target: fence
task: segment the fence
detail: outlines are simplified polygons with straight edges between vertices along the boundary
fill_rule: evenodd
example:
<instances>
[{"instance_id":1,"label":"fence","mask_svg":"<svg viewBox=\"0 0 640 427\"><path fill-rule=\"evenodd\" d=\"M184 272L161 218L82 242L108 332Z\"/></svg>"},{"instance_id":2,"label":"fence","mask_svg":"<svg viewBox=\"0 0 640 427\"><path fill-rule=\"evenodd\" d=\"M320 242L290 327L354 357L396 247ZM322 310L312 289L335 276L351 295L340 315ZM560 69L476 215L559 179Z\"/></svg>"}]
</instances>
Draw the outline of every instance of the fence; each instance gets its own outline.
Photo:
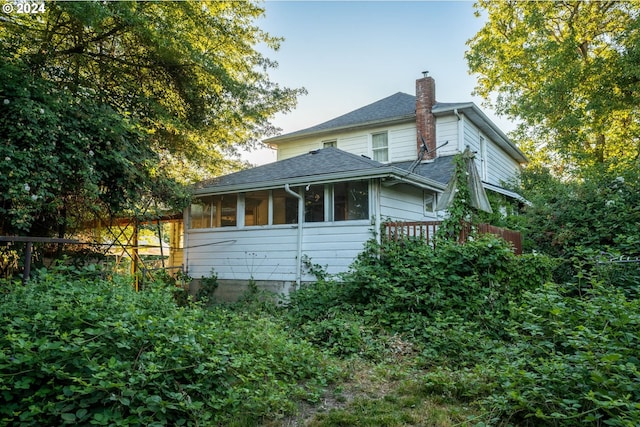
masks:
<instances>
[{"instance_id":1,"label":"fence","mask_svg":"<svg viewBox=\"0 0 640 427\"><path fill-rule=\"evenodd\" d=\"M159 255L143 255L140 250L158 247L150 245L112 244L103 244L69 239L23 236L0 236L0 278L8 278L17 276L22 271L22 281L26 284L31 274L32 266L41 267L49 267L55 263L70 263L77 266L93 264L101 266L104 270L113 273L125 273L129 270L135 278L136 290L145 276L151 276L152 272L159 270L164 270L170 273L183 270L182 266L172 265L166 266L165 262L170 258L168 253Z\"/></svg>"},{"instance_id":2,"label":"fence","mask_svg":"<svg viewBox=\"0 0 640 427\"><path fill-rule=\"evenodd\" d=\"M390 240L397 240L401 238L417 238L434 244L437 231L442 222L440 221L420 221L418 222L387 222L384 224L385 228L385 237ZM473 226L468 224L464 227L459 240L463 242L467 241L473 230L474 231L481 234L490 234L495 235L511 243L515 254L522 254L522 236L520 232L483 223Z\"/></svg>"}]
</instances>

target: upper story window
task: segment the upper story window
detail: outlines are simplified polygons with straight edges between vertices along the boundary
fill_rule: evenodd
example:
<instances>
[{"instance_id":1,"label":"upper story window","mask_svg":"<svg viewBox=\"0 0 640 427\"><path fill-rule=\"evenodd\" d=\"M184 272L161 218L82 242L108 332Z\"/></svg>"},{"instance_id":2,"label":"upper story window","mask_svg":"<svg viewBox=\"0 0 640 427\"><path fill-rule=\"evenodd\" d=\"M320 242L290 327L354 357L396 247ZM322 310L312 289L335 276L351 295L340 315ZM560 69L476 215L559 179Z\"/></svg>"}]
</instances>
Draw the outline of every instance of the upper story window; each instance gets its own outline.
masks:
<instances>
[{"instance_id":1,"label":"upper story window","mask_svg":"<svg viewBox=\"0 0 640 427\"><path fill-rule=\"evenodd\" d=\"M322 148L333 147L337 147L337 140L324 140L326 141L322 141Z\"/></svg>"},{"instance_id":2,"label":"upper story window","mask_svg":"<svg viewBox=\"0 0 640 427\"><path fill-rule=\"evenodd\" d=\"M480 137L480 171L481 179L483 180L487 180L487 142L484 137Z\"/></svg>"},{"instance_id":3,"label":"upper story window","mask_svg":"<svg viewBox=\"0 0 640 427\"><path fill-rule=\"evenodd\" d=\"M372 148L373 160L380 162L389 162L389 157L388 136L387 132L378 133L372 134Z\"/></svg>"}]
</instances>

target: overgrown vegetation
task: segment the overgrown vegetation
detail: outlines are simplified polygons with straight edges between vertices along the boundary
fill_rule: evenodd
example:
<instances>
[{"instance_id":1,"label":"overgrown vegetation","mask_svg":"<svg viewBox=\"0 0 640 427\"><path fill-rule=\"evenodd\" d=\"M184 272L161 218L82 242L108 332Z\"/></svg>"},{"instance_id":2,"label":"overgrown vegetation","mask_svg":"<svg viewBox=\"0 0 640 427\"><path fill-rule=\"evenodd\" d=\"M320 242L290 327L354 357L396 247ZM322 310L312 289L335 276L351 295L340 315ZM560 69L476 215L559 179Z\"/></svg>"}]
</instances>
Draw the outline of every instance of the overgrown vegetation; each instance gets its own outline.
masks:
<instances>
[{"instance_id":1,"label":"overgrown vegetation","mask_svg":"<svg viewBox=\"0 0 640 427\"><path fill-rule=\"evenodd\" d=\"M309 336L321 336L317 343L340 355L358 355L377 360L384 355L385 341L391 333L414 344L413 366L424 370L417 382L422 395L476 408L477 414L464 421L470 425L605 425L634 426L640 422L639 358L640 302L624 295L627 290L602 281L597 269L581 271L580 280L562 285L550 282L556 264L552 258L540 255L514 256L505 243L489 235L463 245L442 241L435 249L418 241L387 242L381 246L371 245L358 260L351 272L338 280L327 280L300 290L292 298L291 316L297 328ZM386 425L413 425L409 420ZM371 345L370 336L383 336Z\"/></svg>"},{"instance_id":2,"label":"overgrown vegetation","mask_svg":"<svg viewBox=\"0 0 640 427\"><path fill-rule=\"evenodd\" d=\"M334 403L299 421L312 426L364 425L504 426L551 425L557 426L590 425L634 426L640 422L639 358L640 302L636 297L639 270L628 270L626 284L610 282L612 275L597 265L578 264L573 268L580 273L564 284L553 283L554 272L561 264L546 255L514 256L506 242L491 236L478 236L465 244L440 240L435 248L415 239L369 244L346 275L331 277L315 265L318 282L295 291L286 307L272 303L256 290L234 305L196 304L169 282L148 282L143 291L135 294L129 281L116 275L108 282L94 271L68 266L55 271L40 270L28 285L2 282L0 353L0 418L5 425L284 425L304 401L308 409Z\"/></svg>"},{"instance_id":3,"label":"overgrown vegetation","mask_svg":"<svg viewBox=\"0 0 640 427\"><path fill-rule=\"evenodd\" d=\"M26 286L3 282L0 309L0 391L3 403L0 407L0 424L5 425L203 425L256 425L265 417L276 418L292 410L296 400L314 400L336 371L331 362L310 344L292 339L278 319L249 312L234 311L220 307L206 311L197 306L177 307L171 293L163 285L149 286L144 292L134 293L131 283L119 277L106 281L89 277L82 271L70 269L64 272L41 272Z\"/></svg>"}]
</instances>

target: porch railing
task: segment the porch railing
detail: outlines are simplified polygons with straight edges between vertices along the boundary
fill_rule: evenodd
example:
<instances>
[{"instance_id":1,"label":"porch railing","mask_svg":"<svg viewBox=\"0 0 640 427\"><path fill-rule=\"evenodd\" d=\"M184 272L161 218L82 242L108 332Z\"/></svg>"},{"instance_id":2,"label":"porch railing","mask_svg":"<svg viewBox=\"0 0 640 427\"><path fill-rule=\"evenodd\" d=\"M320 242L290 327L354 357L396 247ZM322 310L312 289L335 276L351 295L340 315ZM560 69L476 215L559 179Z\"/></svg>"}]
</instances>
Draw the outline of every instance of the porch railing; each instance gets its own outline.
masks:
<instances>
[{"instance_id":1,"label":"porch railing","mask_svg":"<svg viewBox=\"0 0 640 427\"><path fill-rule=\"evenodd\" d=\"M441 225L442 221L420 221L416 222L387 222L384 224L385 228L385 237L390 240L398 240L402 238L415 238L423 240L433 244L438 227ZM483 223L474 226L477 232L481 234L487 233L495 235L511 243L515 254L522 254L522 236L520 232ZM465 242L471 233L471 226L467 225L463 230L460 237L460 242Z\"/></svg>"}]
</instances>

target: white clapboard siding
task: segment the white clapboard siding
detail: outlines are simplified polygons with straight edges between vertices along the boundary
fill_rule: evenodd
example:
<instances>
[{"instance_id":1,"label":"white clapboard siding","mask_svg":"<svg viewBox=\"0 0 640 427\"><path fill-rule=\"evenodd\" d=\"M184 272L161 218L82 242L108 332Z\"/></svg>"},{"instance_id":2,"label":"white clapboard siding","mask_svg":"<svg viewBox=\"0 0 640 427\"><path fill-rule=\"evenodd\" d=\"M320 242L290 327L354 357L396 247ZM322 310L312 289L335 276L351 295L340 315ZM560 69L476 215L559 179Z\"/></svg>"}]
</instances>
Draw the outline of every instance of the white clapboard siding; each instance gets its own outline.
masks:
<instances>
[{"instance_id":1,"label":"white clapboard siding","mask_svg":"<svg viewBox=\"0 0 640 427\"><path fill-rule=\"evenodd\" d=\"M481 171L480 148L480 138L485 138L486 148L487 176L485 181L495 185L500 186L516 177L519 170L519 164L493 141L485 135L469 120L464 120L464 144L477 154L475 160L478 171Z\"/></svg>"},{"instance_id":2,"label":"white clapboard siding","mask_svg":"<svg viewBox=\"0 0 640 427\"><path fill-rule=\"evenodd\" d=\"M236 280L295 281L298 250L298 231L297 226L251 227L244 229L189 230L188 235L188 252L185 261L190 276L196 278L210 276L213 269L220 279ZM326 266L330 274L346 271L357 255L363 248L365 242L373 236L370 221L349 221L330 223L304 223L302 253L315 264Z\"/></svg>"},{"instance_id":3,"label":"white clapboard siding","mask_svg":"<svg viewBox=\"0 0 640 427\"><path fill-rule=\"evenodd\" d=\"M374 237L372 224L367 220L362 221L349 221L317 224L305 224L303 235L303 255L309 258L312 263L326 267L328 274L335 274L347 271L359 253L363 250L365 242Z\"/></svg>"},{"instance_id":4,"label":"white clapboard siding","mask_svg":"<svg viewBox=\"0 0 640 427\"><path fill-rule=\"evenodd\" d=\"M402 124L349 131L338 131L317 136L303 137L293 142L283 142L278 145L277 159L282 160L304 154L316 149L323 148L323 141L336 140L338 149L357 155L372 156L371 145L371 134L387 131L388 135L389 150L391 162L413 160L417 155L417 147L415 123Z\"/></svg>"},{"instance_id":5,"label":"white clapboard siding","mask_svg":"<svg viewBox=\"0 0 640 427\"><path fill-rule=\"evenodd\" d=\"M458 119L454 116L445 116L443 117L438 117L436 121L436 147L440 147L437 151L438 156L445 156L454 155L463 150L463 147L459 147L458 138Z\"/></svg>"},{"instance_id":6,"label":"white clapboard siding","mask_svg":"<svg viewBox=\"0 0 640 427\"><path fill-rule=\"evenodd\" d=\"M380 196L380 215L383 220L390 219L396 221L417 221L425 219L424 210L424 191L421 189L404 184L398 184L390 187L382 186Z\"/></svg>"},{"instance_id":7,"label":"white clapboard siding","mask_svg":"<svg viewBox=\"0 0 640 427\"><path fill-rule=\"evenodd\" d=\"M289 226L268 228L254 227L245 229L223 228L212 230L190 230L188 237L188 253L185 261L190 277L198 278L209 275L213 269L220 279L228 279L247 280L252 277L257 280L295 280L295 258L297 254L297 228Z\"/></svg>"},{"instance_id":8,"label":"white clapboard siding","mask_svg":"<svg viewBox=\"0 0 640 427\"><path fill-rule=\"evenodd\" d=\"M416 128L414 124L413 125L390 128L389 132L390 158L390 162L410 161L416 159L418 154L418 147L416 133Z\"/></svg>"},{"instance_id":9,"label":"white clapboard siding","mask_svg":"<svg viewBox=\"0 0 640 427\"><path fill-rule=\"evenodd\" d=\"M319 148L322 148L321 143L316 137L312 139L304 139L297 141L294 143L283 143L278 146L277 155L277 161L282 160L304 154L308 153Z\"/></svg>"},{"instance_id":10,"label":"white clapboard siding","mask_svg":"<svg viewBox=\"0 0 640 427\"><path fill-rule=\"evenodd\" d=\"M487 178L488 182L497 185L502 185L503 183L513 181L519 172L520 168L519 164L504 151L499 147L496 144L490 143L487 148L488 163Z\"/></svg>"},{"instance_id":11,"label":"white clapboard siding","mask_svg":"<svg viewBox=\"0 0 640 427\"><path fill-rule=\"evenodd\" d=\"M354 154L359 155L368 155L368 135L364 134L354 134L356 135L344 136L337 138L337 148L344 151Z\"/></svg>"}]
</instances>

